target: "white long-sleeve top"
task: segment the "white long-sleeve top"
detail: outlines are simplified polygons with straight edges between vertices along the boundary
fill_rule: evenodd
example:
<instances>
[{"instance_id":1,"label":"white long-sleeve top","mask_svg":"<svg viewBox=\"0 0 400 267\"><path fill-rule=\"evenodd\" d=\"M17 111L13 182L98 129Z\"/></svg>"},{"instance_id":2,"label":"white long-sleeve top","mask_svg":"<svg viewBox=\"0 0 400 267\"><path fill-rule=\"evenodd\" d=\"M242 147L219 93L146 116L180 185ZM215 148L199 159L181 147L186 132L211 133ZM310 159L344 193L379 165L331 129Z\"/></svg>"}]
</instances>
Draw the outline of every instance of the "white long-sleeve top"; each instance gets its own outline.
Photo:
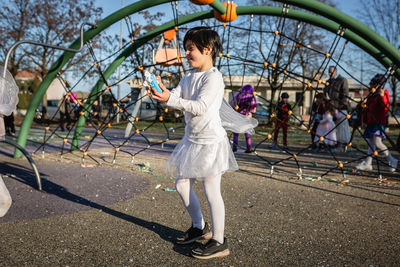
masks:
<instances>
[{"instance_id":1,"label":"white long-sleeve top","mask_svg":"<svg viewBox=\"0 0 400 267\"><path fill-rule=\"evenodd\" d=\"M223 75L214 67L204 72L200 72L192 71L187 73L181 80L178 86L172 90L167 105L171 107L184 111L184 115L186 124L185 131L185 137L191 142L199 144L212 144L221 141L226 136L226 132L222 126L219 112L223 98L224 88Z\"/></svg>"}]
</instances>

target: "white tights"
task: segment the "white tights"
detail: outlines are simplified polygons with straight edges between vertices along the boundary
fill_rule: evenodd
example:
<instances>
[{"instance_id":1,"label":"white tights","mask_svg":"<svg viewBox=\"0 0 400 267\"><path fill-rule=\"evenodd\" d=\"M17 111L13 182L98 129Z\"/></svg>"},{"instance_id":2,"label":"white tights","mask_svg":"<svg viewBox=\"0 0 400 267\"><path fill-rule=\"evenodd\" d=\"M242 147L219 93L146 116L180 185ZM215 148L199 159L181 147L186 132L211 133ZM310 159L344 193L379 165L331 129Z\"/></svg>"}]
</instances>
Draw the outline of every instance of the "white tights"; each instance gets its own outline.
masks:
<instances>
[{"instance_id":1,"label":"white tights","mask_svg":"<svg viewBox=\"0 0 400 267\"><path fill-rule=\"evenodd\" d=\"M214 176L204 178L203 184L204 192L210 208L210 212L212 223L212 231L213 237L211 237L222 244L224 240L225 208L220 189L221 181L221 174ZM195 179L181 178L176 180L175 187L181 198L183 203L191 218L193 227L203 229L205 222L201 210L199 201L193 187Z\"/></svg>"},{"instance_id":2,"label":"white tights","mask_svg":"<svg viewBox=\"0 0 400 267\"><path fill-rule=\"evenodd\" d=\"M368 139L368 145L369 143L368 150L368 155L372 155L373 153L376 149L377 148L383 153L389 162L390 162L394 159L393 158L385 144L383 144L382 140L383 139L379 136L374 135ZM365 161L368 165L372 164L372 157L370 156L368 156Z\"/></svg>"},{"instance_id":3,"label":"white tights","mask_svg":"<svg viewBox=\"0 0 400 267\"><path fill-rule=\"evenodd\" d=\"M3 217L7 212L11 205L12 201L11 197L8 190L7 189L1 176L0 174L0 217Z\"/></svg>"}]
</instances>

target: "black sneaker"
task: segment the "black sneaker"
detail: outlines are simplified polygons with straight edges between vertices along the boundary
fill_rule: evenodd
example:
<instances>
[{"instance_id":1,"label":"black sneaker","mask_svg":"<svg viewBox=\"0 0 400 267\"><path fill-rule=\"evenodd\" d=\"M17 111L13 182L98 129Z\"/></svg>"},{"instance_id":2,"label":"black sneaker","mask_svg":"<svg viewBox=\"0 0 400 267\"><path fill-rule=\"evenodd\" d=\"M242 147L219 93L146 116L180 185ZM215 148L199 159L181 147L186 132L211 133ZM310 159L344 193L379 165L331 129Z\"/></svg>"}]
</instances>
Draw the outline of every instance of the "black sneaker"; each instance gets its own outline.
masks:
<instances>
[{"instance_id":1,"label":"black sneaker","mask_svg":"<svg viewBox=\"0 0 400 267\"><path fill-rule=\"evenodd\" d=\"M252 150L248 148L248 149L245 150L245 153L252 153L254 151Z\"/></svg>"},{"instance_id":2,"label":"black sneaker","mask_svg":"<svg viewBox=\"0 0 400 267\"><path fill-rule=\"evenodd\" d=\"M228 250L227 241L225 237L224 239L224 243L222 244L217 241L213 239L211 239L205 244L203 248L197 248L193 250L192 251L192 256L199 259L209 259L217 257L224 257L229 255L230 253L229 248Z\"/></svg>"},{"instance_id":3,"label":"black sneaker","mask_svg":"<svg viewBox=\"0 0 400 267\"><path fill-rule=\"evenodd\" d=\"M235 146L232 146L232 150L233 152L237 152L237 146L233 145Z\"/></svg>"},{"instance_id":4,"label":"black sneaker","mask_svg":"<svg viewBox=\"0 0 400 267\"><path fill-rule=\"evenodd\" d=\"M176 240L176 244L184 245L192 243L200 239L210 239L212 235L212 234L209 229L208 224L206 221L204 228L202 230L198 228L194 228L193 225L180 237L179 236Z\"/></svg>"}]
</instances>

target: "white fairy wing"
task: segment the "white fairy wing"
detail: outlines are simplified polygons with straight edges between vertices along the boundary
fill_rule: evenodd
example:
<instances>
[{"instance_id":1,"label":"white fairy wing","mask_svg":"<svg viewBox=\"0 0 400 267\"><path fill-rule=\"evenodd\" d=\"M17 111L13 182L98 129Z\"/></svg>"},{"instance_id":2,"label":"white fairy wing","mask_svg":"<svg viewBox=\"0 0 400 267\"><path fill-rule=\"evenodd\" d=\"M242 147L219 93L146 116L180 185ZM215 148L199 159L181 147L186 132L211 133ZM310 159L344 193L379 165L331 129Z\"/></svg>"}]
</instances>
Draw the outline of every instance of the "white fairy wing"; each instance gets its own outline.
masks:
<instances>
[{"instance_id":1,"label":"white fairy wing","mask_svg":"<svg viewBox=\"0 0 400 267\"><path fill-rule=\"evenodd\" d=\"M225 99L223 99L220 109L220 114L222 125L225 129L225 130L229 130L235 133L245 133L254 134L254 128L258 126L258 122L255 118L248 117L237 112L233 109Z\"/></svg>"},{"instance_id":2,"label":"white fairy wing","mask_svg":"<svg viewBox=\"0 0 400 267\"><path fill-rule=\"evenodd\" d=\"M4 68L0 66L0 115L5 115L7 116L11 114L15 109L18 102L18 87L14 79L11 74L7 71L6 70L6 75L4 78L3 75Z\"/></svg>"},{"instance_id":3,"label":"white fairy wing","mask_svg":"<svg viewBox=\"0 0 400 267\"><path fill-rule=\"evenodd\" d=\"M2 217L6 214L10 207L12 202L12 200L8 190L0 174L0 217Z\"/></svg>"}]
</instances>

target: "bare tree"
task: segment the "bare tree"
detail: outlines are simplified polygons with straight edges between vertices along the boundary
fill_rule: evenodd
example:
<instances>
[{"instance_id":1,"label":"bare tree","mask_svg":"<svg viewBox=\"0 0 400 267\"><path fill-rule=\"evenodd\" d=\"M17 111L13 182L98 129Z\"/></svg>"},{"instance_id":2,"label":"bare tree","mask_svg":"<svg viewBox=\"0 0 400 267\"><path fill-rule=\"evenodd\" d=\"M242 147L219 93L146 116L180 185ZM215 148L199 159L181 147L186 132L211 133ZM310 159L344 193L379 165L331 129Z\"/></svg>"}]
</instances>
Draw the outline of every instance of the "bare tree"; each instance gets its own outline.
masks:
<instances>
[{"instance_id":1,"label":"bare tree","mask_svg":"<svg viewBox=\"0 0 400 267\"><path fill-rule=\"evenodd\" d=\"M29 0L15 0L6 6L5 2L0 9L0 50L1 48L0 58L4 61L8 50L12 44L23 39L26 39L34 16L33 7L33 2ZM9 59L10 65L9 70L14 77L17 73L18 69L26 65L26 54L14 50Z\"/></svg>"},{"instance_id":2,"label":"bare tree","mask_svg":"<svg viewBox=\"0 0 400 267\"><path fill-rule=\"evenodd\" d=\"M96 8L93 0L88 1L83 0L3 0L0 10L0 41L1 53L0 57L4 60L6 51L16 42L20 40L31 40L52 45L67 46L79 36L79 31L80 27L83 22L90 22L94 23L100 16L102 12L102 8ZM19 68L36 68L42 77L46 75L50 67L60 52L50 48L46 48L29 45L25 45L13 53L10 62L9 68L14 75ZM81 62L85 57L85 55L79 55L67 64L63 71Z\"/></svg>"},{"instance_id":3,"label":"bare tree","mask_svg":"<svg viewBox=\"0 0 400 267\"><path fill-rule=\"evenodd\" d=\"M359 19L375 31L383 36L387 40L396 47L400 49L400 1L386 0L366 0L360 2L362 6L359 10ZM396 106L397 96L400 89L400 81L393 76L389 80L389 84L391 88L393 97L392 107L392 111L395 112L397 107ZM372 77L373 72L382 71L382 66L376 61L371 58L366 63L369 72Z\"/></svg>"},{"instance_id":4,"label":"bare tree","mask_svg":"<svg viewBox=\"0 0 400 267\"><path fill-rule=\"evenodd\" d=\"M289 19L282 14L282 17L260 16L257 18L255 27L258 29L258 35L254 35L254 39L250 43L252 52L261 54L262 58L270 64L266 71L268 76L266 77L271 89L271 102L275 99L277 94L281 89L285 80L285 73L289 73L302 81L303 85L303 92L307 89L306 87L312 77L314 71L318 69L321 65L321 54L327 51L330 44L322 30L312 25L298 21ZM271 1L261 0L248 0L248 4L261 6L265 5L276 6L281 6L284 4ZM329 0L325 0L321 2L334 6L334 4ZM270 105L270 114L274 111L274 105ZM289 8L297 9L293 6ZM320 50L320 53L315 52Z\"/></svg>"}]
</instances>

